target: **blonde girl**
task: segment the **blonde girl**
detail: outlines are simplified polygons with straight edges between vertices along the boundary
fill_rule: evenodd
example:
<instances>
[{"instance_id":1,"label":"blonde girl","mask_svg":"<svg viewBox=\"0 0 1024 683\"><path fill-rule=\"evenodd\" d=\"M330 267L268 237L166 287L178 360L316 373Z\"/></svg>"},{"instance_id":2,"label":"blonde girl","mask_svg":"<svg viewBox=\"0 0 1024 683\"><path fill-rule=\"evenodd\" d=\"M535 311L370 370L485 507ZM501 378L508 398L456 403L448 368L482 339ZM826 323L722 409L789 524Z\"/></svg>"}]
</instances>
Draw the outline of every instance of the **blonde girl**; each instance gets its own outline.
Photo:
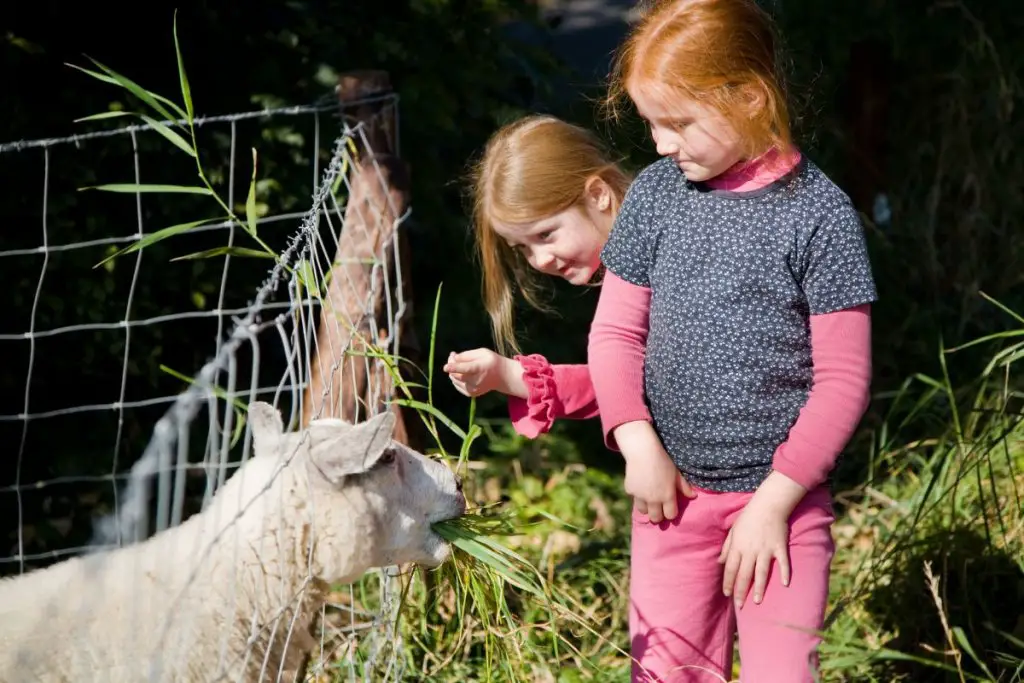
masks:
<instances>
[{"instance_id":1,"label":"blonde girl","mask_svg":"<svg viewBox=\"0 0 1024 683\"><path fill-rule=\"evenodd\" d=\"M630 188L600 258L606 270L589 342L590 373L608 446L620 450L626 462L626 490L635 497L631 549L631 637L635 681L723 681L731 676L734 636L738 630L742 682L813 682L834 551L829 473L868 405L871 372L870 305L877 297L859 216L846 195L792 141L772 22L754 0L675 0L656 3L635 26L619 52L609 99L614 109L626 98L646 122L661 159L640 172ZM696 495L681 499L673 480L682 474Z\"/></svg>"},{"instance_id":2,"label":"blonde girl","mask_svg":"<svg viewBox=\"0 0 1024 683\"><path fill-rule=\"evenodd\" d=\"M556 418L585 419L598 414L587 365L552 365L540 354L521 355L514 333L513 310L517 291L533 306L543 308L536 295L539 276L558 277L580 287L599 281L601 269L599 255L631 179L592 132L549 115L530 115L504 126L492 136L472 173L474 235L483 278L483 297L498 352L482 348L450 354L444 369L457 389L466 396L478 396L494 390L507 395L512 423L519 432L532 438L548 430Z\"/></svg>"}]
</instances>

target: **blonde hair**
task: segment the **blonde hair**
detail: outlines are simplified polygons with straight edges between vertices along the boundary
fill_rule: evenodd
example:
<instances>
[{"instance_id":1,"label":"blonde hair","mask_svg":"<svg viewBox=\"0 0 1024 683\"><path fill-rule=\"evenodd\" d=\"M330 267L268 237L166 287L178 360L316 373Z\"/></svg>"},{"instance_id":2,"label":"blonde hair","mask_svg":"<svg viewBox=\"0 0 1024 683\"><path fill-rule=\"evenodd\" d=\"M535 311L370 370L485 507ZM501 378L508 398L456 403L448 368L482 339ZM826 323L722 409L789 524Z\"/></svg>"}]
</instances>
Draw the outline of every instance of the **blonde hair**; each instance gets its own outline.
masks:
<instances>
[{"instance_id":1,"label":"blonde hair","mask_svg":"<svg viewBox=\"0 0 1024 683\"><path fill-rule=\"evenodd\" d=\"M666 99L681 96L707 104L724 116L744 139L746 156L754 157L772 148L786 150L792 142L784 79L776 60L776 35L771 17L753 0L669 0L651 4L646 14L631 31L614 60L612 78L605 105L612 118L619 118L619 102L628 99L628 90L636 88L656 91ZM751 102L757 100L759 105L751 109Z\"/></svg>"},{"instance_id":2,"label":"blonde hair","mask_svg":"<svg viewBox=\"0 0 1024 683\"><path fill-rule=\"evenodd\" d=\"M473 199L472 210L477 253L482 269L482 293L498 352L507 355L519 352L513 325L514 289L518 290L529 304L539 310L545 310L538 297L538 282L535 274L521 254L495 233L493 223L528 223L537 221L581 204L588 181L599 177L611 188L613 196L612 211L616 212L629 186L630 176L615 163L597 137L585 129L548 115L528 115L504 126L493 134L471 172Z\"/></svg>"}]
</instances>

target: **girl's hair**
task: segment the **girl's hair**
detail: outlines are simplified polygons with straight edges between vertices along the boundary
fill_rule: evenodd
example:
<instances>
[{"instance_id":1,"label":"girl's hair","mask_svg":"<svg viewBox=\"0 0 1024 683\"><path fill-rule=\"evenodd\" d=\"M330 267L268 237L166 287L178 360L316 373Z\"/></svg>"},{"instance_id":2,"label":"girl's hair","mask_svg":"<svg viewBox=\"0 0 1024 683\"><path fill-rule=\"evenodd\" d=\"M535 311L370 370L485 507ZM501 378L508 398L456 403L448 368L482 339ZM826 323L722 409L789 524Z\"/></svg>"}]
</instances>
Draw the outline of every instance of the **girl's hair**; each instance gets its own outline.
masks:
<instances>
[{"instance_id":1,"label":"girl's hair","mask_svg":"<svg viewBox=\"0 0 1024 683\"><path fill-rule=\"evenodd\" d=\"M709 105L725 117L743 138L749 158L773 148L784 149L791 144L790 117L787 109L784 79L776 57L777 38L772 18L753 0L665 0L648 4L646 13L621 46L614 62L611 82L605 105L612 118L619 118L619 103L627 99L630 88L656 93L666 101L681 96ZM756 97L761 105L752 111L750 105Z\"/></svg>"},{"instance_id":2,"label":"girl's hair","mask_svg":"<svg viewBox=\"0 0 1024 683\"><path fill-rule=\"evenodd\" d=\"M510 247L493 229L493 221L516 224L535 222L582 203L587 182L596 177L608 184L613 194L612 209L615 213L631 182L628 174L616 164L598 138L585 129L548 115L529 115L505 125L492 135L481 158L474 164L470 176L473 195L472 209L477 251L482 271L484 304L490 318L493 335L499 354L519 353L513 326L514 286L535 309L546 310L539 300L536 275L519 252Z\"/></svg>"}]
</instances>

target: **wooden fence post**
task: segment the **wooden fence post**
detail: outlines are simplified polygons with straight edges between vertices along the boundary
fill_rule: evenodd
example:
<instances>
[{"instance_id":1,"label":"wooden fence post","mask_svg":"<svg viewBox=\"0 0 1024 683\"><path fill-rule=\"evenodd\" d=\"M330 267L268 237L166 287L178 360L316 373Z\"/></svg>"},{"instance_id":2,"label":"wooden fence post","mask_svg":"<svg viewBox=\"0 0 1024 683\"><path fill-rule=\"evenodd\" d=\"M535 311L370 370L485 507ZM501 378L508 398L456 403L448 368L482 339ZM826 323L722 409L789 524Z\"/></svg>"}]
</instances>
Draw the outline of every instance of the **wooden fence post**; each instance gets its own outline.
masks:
<instances>
[{"instance_id":1,"label":"wooden fence post","mask_svg":"<svg viewBox=\"0 0 1024 683\"><path fill-rule=\"evenodd\" d=\"M353 137L358 152L350 174L350 191L331 273L310 365L311 374L303 402L303 426L313 417L340 417L355 423L369 416L393 386L383 363L363 355L370 343L380 343L390 330L394 336L387 351L393 350L397 339L399 355L418 362L418 347L409 320L412 314L412 292L407 237L398 222L410 205L410 172L396 150L397 120L390 79L385 71L360 71L341 74L338 91L341 115L351 128L361 127ZM394 406L398 421L395 440L421 450L422 432L417 426L419 419ZM405 305L403 320L396 327L388 316L394 317L400 297ZM393 306L386 306L389 295Z\"/></svg>"}]
</instances>

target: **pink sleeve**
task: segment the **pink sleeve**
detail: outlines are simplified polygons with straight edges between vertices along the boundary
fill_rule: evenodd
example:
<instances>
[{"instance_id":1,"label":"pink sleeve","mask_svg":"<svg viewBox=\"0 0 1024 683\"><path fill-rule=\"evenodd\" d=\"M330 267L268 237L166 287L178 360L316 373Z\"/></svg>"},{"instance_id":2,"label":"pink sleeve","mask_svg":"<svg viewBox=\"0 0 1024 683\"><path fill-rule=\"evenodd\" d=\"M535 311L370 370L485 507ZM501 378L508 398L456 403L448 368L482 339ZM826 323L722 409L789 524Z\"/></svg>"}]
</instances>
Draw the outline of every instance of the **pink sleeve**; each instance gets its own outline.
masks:
<instances>
[{"instance_id":1,"label":"pink sleeve","mask_svg":"<svg viewBox=\"0 0 1024 683\"><path fill-rule=\"evenodd\" d=\"M589 338L588 360L595 396L599 407L606 446L618 450L611 430L622 424L639 420L652 421L645 401L644 364L651 293L650 288L632 284L606 270Z\"/></svg>"},{"instance_id":2,"label":"pink sleeve","mask_svg":"<svg viewBox=\"0 0 1024 683\"><path fill-rule=\"evenodd\" d=\"M556 419L588 419L597 415L597 408L588 366L583 364L561 365L552 365L542 355L533 354L526 356L514 356L524 367L523 378L528 390L528 399L510 396L508 402L510 416L515 432L534 439L540 434L548 431Z\"/></svg>"},{"instance_id":3,"label":"pink sleeve","mask_svg":"<svg viewBox=\"0 0 1024 683\"><path fill-rule=\"evenodd\" d=\"M813 383L807 401L790 431L787 440L775 451L773 468L810 490L823 483L858 425L870 401L871 355L870 304L864 304L853 308L810 317L810 330L813 366Z\"/></svg>"}]
</instances>

